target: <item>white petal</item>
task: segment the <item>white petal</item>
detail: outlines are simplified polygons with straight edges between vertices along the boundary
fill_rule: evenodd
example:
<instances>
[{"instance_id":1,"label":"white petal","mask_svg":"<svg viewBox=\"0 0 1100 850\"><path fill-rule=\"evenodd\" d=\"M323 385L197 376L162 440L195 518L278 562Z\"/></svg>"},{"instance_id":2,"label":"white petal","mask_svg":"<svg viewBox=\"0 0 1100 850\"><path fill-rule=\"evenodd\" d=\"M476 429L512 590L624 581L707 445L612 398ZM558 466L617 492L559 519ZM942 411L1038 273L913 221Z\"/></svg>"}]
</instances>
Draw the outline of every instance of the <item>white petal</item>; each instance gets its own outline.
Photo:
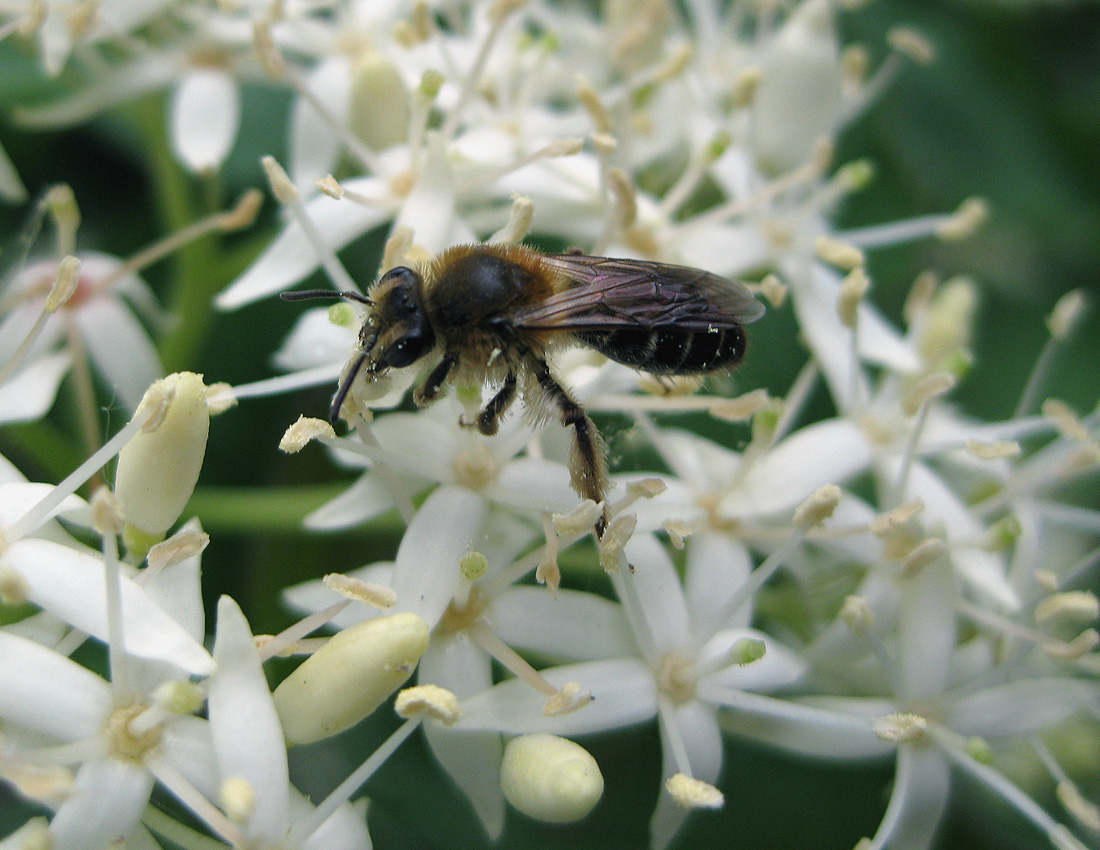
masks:
<instances>
[{"instance_id":1,"label":"white petal","mask_svg":"<svg viewBox=\"0 0 1100 850\"><path fill-rule=\"evenodd\" d=\"M948 680L951 656L956 644L957 626L955 610L956 594L954 579L948 564L942 560L924 566L917 574L902 581L899 612L896 695L902 704L935 696L944 690Z\"/></svg>"},{"instance_id":2,"label":"white petal","mask_svg":"<svg viewBox=\"0 0 1100 850\"><path fill-rule=\"evenodd\" d=\"M447 156L446 145L439 133L434 131L427 136L424 164L416 183L407 196L395 221L395 227L407 226L413 229L415 242L433 256L451 245L470 240L472 234L457 216L453 174Z\"/></svg>"},{"instance_id":3,"label":"white petal","mask_svg":"<svg viewBox=\"0 0 1100 850\"><path fill-rule=\"evenodd\" d=\"M307 528L315 530L329 530L349 527L368 520L393 507L393 502L388 489L376 474L366 474L358 478L347 490L310 513L303 519L303 525Z\"/></svg>"},{"instance_id":4,"label":"white petal","mask_svg":"<svg viewBox=\"0 0 1100 850\"><path fill-rule=\"evenodd\" d=\"M747 549L744 544L727 534L705 530L691 536L687 542L687 562L685 576L685 593L690 614L692 634L703 641L717 629L748 625L752 615L752 603L743 604L727 622L719 623L717 618L722 608L746 579L752 568L752 563Z\"/></svg>"},{"instance_id":5,"label":"white petal","mask_svg":"<svg viewBox=\"0 0 1100 850\"><path fill-rule=\"evenodd\" d=\"M513 648L537 653L554 661L578 661L627 656L636 650L623 610L617 603L591 593L562 589L553 593L546 587L515 586L497 595L491 602L488 619L495 633Z\"/></svg>"},{"instance_id":6,"label":"white petal","mask_svg":"<svg viewBox=\"0 0 1100 850\"><path fill-rule=\"evenodd\" d=\"M218 603L218 621L214 652L217 669L208 681L210 723L222 780L239 777L246 779L255 793L255 810L249 822L249 834L274 844L286 835L287 827L287 799L289 780L284 737L251 630L240 609L230 597L223 596Z\"/></svg>"},{"instance_id":7,"label":"white petal","mask_svg":"<svg viewBox=\"0 0 1100 850\"><path fill-rule=\"evenodd\" d=\"M330 322L328 308L316 308L302 313L274 356L273 363L282 371L293 371L333 363L343 363L354 345L358 331L358 327L337 325Z\"/></svg>"},{"instance_id":8,"label":"white petal","mask_svg":"<svg viewBox=\"0 0 1100 850\"><path fill-rule=\"evenodd\" d=\"M569 472L563 464L540 458L519 458L507 464L493 482L485 488L485 495L496 502L519 509L565 513L577 505L578 497L569 484Z\"/></svg>"},{"instance_id":9,"label":"white petal","mask_svg":"<svg viewBox=\"0 0 1100 850\"><path fill-rule=\"evenodd\" d=\"M668 553L656 538L651 535L634 534L624 550L635 571L623 574L623 581L634 581L641 602L646 624L655 647L659 650L669 650L682 647L688 640L690 627L687 607L679 576Z\"/></svg>"},{"instance_id":10,"label":"white petal","mask_svg":"<svg viewBox=\"0 0 1100 850\"><path fill-rule=\"evenodd\" d=\"M437 489L420 508L405 533L396 555L393 584L398 600L394 611L410 611L417 614L433 628L451 601L460 578L459 562L465 554L481 545L487 508L484 501L476 494L463 488L443 486Z\"/></svg>"},{"instance_id":11,"label":"white petal","mask_svg":"<svg viewBox=\"0 0 1100 850\"><path fill-rule=\"evenodd\" d=\"M701 686L700 698L727 706L729 710L722 713L721 721L722 729L798 754L814 758L847 759L864 759L883 756L895 751L895 747L877 737L872 730L872 719L894 711L893 705L882 700L857 700L835 699L827 703L817 700L786 700L745 692L724 691L720 693Z\"/></svg>"},{"instance_id":12,"label":"white petal","mask_svg":"<svg viewBox=\"0 0 1100 850\"><path fill-rule=\"evenodd\" d=\"M174 767L206 797L211 800L219 800L221 784L210 721L190 715L176 719L165 727L159 743L160 750L165 759Z\"/></svg>"},{"instance_id":13,"label":"white petal","mask_svg":"<svg viewBox=\"0 0 1100 850\"><path fill-rule=\"evenodd\" d=\"M367 828L366 819L353 803L344 803L311 834L301 845L302 850L372 850L373 844ZM309 817L315 808L305 796L291 787L289 806L292 823Z\"/></svg>"},{"instance_id":14,"label":"white petal","mask_svg":"<svg viewBox=\"0 0 1100 850\"><path fill-rule=\"evenodd\" d=\"M221 310L233 309L288 288L316 270L320 264L318 255L298 224L292 221L269 246L253 265L216 297L215 304ZM338 200L320 194L306 203L306 213L332 249L337 250L390 218L391 214L384 206L368 207L346 199ZM347 190L382 199L387 198L388 190L380 178L369 177L347 181L344 185Z\"/></svg>"},{"instance_id":15,"label":"white petal","mask_svg":"<svg viewBox=\"0 0 1100 850\"><path fill-rule=\"evenodd\" d=\"M239 95L236 83L231 75L219 69L198 67L191 70L182 77L173 94L170 106L170 139L177 158L191 171L198 174L217 170L224 162L237 136L240 117Z\"/></svg>"},{"instance_id":16,"label":"white petal","mask_svg":"<svg viewBox=\"0 0 1100 850\"><path fill-rule=\"evenodd\" d=\"M724 517L756 517L791 511L823 485L842 483L868 467L871 457L865 437L853 423L844 419L830 419L800 429L777 445L747 471L741 486L734 489L722 500L719 509Z\"/></svg>"},{"instance_id":17,"label":"white petal","mask_svg":"<svg viewBox=\"0 0 1100 850\"><path fill-rule=\"evenodd\" d=\"M153 776L139 764L111 758L85 762L79 770L70 796L59 808L50 825L54 850L83 850L108 846L120 836L124 836L138 824L148 802L153 783Z\"/></svg>"},{"instance_id":18,"label":"white petal","mask_svg":"<svg viewBox=\"0 0 1100 850\"><path fill-rule=\"evenodd\" d=\"M1015 682L986 688L961 698L948 708L946 721L953 730L963 735L980 735L984 737L1021 736L1061 722L1081 710L1100 715L1100 696L1094 684L1084 680L1064 679L1036 679Z\"/></svg>"},{"instance_id":19,"label":"white petal","mask_svg":"<svg viewBox=\"0 0 1100 850\"><path fill-rule=\"evenodd\" d=\"M109 684L97 675L66 657L23 637L0 631L0 717L5 721L39 731L64 742L89 738L99 733L112 708L112 701Z\"/></svg>"},{"instance_id":20,"label":"white petal","mask_svg":"<svg viewBox=\"0 0 1100 850\"><path fill-rule=\"evenodd\" d=\"M46 414L55 400L60 383L70 368L71 360L68 351L60 351L27 364L0 387L0 424L37 420Z\"/></svg>"},{"instance_id":21,"label":"white petal","mask_svg":"<svg viewBox=\"0 0 1100 850\"><path fill-rule=\"evenodd\" d=\"M162 370L157 353L147 333L126 306L112 297L92 298L75 312L75 318L80 330L82 340L87 347L91 358L103 377L129 411L135 410L149 386L161 376Z\"/></svg>"},{"instance_id":22,"label":"white petal","mask_svg":"<svg viewBox=\"0 0 1100 850\"><path fill-rule=\"evenodd\" d=\"M471 802L490 837L499 837L504 824L504 803L500 785L500 766L503 749L500 733L494 731L482 732L456 731L434 724L426 724L423 729L433 753ZM434 641L421 659L418 674L418 682L437 684L453 691L461 699L484 691L492 685L490 660L486 653L474 644L465 635L459 634L449 640Z\"/></svg>"},{"instance_id":23,"label":"white petal","mask_svg":"<svg viewBox=\"0 0 1100 850\"><path fill-rule=\"evenodd\" d=\"M899 751L894 788L881 825L873 840L877 842L886 840L891 850L927 850L932 844L946 808L950 789L950 778L948 765L942 755L932 747L901 747Z\"/></svg>"},{"instance_id":24,"label":"white petal","mask_svg":"<svg viewBox=\"0 0 1100 850\"><path fill-rule=\"evenodd\" d=\"M592 693L594 700L570 714L549 718L543 713L546 697L518 678L508 680L466 701L463 705L463 718L452 728L464 730L498 731L513 734L545 732L565 737L619 728L652 719L656 711L656 687L651 673L641 660L632 658L607 660L558 667L541 671L542 675L557 688L571 682L579 682L581 689Z\"/></svg>"},{"instance_id":25,"label":"white petal","mask_svg":"<svg viewBox=\"0 0 1100 850\"><path fill-rule=\"evenodd\" d=\"M28 586L27 599L102 641L108 640L106 616L105 569L100 558L44 540L24 539L10 546L3 555L7 564L24 578ZM213 671L214 663L209 653L157 604L131 579L123 575L121 579L123 628L126 652L139 657L166 661L194 674L206 675Z\"/></svg>"},{"instance_id":26,"label":"white petal","mask_svg":"<svg viewBox=\"0 0 1100 850\"><path fill-rule=\"evenodd\" d=\"M206 635L201 582L201 553L173 564L159 572L143 584L145 591L194 638L201 643ZM181 527L181 531L201 532L201 525L198 519L191 519Z\"/></svg>"},{"instance_id":27,"label":"white petal","mask_svg":"<svg viewBox=\"0 0 1100 850\"><path fill-rule=\"evenodd\" d=\"M54 491L54 485L43 483L20 480L0 483L0 528L8 528ZM79 525L91 528L91 512L86 502L77 495L69 495L48 515L51 517L60 516ZM29 532L37 537L44 536L43 532L52 525L60 532L60 527L55 523L47 523Z\"/></svg>"},{"instance_id":28,"label":"white petal","mask_svg":"<svg viewBox=\"0 0 1100 850\"><path fill-rule=\"evenodd\" d=\"M290 126L288 171L294 183L304 192L312 190L314 182L335 170L342 144L339 134L333 131L330 120L334 120L339 126L347 127L351 84L350 59L344 55L326 57L311 69L305 80L306 87L325 107L331 119L327 120L320 115L309 99L299 97L294 103Z\"/></svg>"}]
</instances>

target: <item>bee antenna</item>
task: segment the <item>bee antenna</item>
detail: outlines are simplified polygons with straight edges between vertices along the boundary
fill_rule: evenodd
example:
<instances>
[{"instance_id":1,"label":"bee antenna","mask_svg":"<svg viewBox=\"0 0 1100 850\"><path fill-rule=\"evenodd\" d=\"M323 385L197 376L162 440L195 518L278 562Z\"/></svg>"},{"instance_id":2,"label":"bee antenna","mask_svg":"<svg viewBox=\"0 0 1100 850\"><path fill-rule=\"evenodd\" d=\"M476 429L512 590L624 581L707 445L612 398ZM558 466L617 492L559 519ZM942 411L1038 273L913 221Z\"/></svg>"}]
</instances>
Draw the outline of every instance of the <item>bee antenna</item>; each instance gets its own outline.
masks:
<instances>
[{"instance_id":1,"label":"bee antenna","mask_svg":"<svg viewBox=\"0 0 1100 850\"><path fill-rule=\"evenodd\" d=\"M341 298L345 300L354 301L369 306L373 306L373 301L360 293L352 290L336 291L325 289L315 289L311 290L280 292L280 298L287 301L296 301Z\"/></svg>"},{"instance_id":2,"label":"bee antenna","mask_svg":"<svg viewBox=\"0 0 1100 850\"><path fill-rule=\"evenodd\" d=\"M341 410L355 380L367 357L366 352L359 354L342 379L332 400L329 417L331 423L335 425L340 417Z\"/></svg>"}]
</instances>

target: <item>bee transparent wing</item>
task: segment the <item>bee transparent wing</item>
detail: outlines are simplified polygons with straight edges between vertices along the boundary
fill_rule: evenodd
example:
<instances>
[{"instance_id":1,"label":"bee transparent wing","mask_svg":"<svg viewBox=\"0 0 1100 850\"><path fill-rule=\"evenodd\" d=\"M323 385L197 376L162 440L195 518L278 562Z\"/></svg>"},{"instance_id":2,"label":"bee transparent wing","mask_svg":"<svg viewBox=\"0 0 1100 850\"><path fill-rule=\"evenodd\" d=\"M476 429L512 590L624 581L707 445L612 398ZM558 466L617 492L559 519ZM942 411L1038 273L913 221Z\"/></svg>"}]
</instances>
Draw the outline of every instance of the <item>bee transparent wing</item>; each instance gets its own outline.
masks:
<instances>
[{"instance_id":1,"label":"bee transparent wing","mask_svg":"<svg viewBox=\"0 0 1100 850\"><path fill-rule=\"evenodd\" d=\"M760 318L765 309L744 285L698 269L638 260L595 257L577 254L544 255L542 260L550 269L571 281L568 288L517 314L515 318L517 326L527 329L574 331L610 331L626 328L649 329L671 326L686 332L706 332L737 327Z\"/></svg>"}]
</instances>

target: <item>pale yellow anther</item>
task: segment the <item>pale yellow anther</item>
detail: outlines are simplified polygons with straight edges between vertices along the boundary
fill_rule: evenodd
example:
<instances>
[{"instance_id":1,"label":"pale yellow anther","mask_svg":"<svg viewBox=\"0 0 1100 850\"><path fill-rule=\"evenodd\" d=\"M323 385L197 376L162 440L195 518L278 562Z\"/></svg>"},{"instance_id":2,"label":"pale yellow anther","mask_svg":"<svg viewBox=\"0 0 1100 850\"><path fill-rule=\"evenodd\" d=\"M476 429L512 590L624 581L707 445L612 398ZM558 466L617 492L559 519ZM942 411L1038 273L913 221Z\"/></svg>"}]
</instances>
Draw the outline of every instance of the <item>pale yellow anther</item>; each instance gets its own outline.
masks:
<instances>
[{"instance_id":1,"label":"pale yellow anther","mask_svg":"<svg viewBox=\"0 0 1100 850\"><path fill-rule=\"evenodd\" d=\"M1047 327L1053 337L1060 340L1067 338L1072 332L1088 307L1088 295L1084 289L1075 289L1066 293L1059 299L1051 313L1046 320Z\"/></svg>"},{"instance_id":2,"label":"pale yellow anther","mask_svg":"<svg viewBox=\"0 0 1100 850\"><path fill-rule=\"evenodd\" d=\"M59 254L71 254L75 248L76 236L81 220L81 214L72 188L67 184L56 184L48 189L42 202L43 206L49 213L57 230Z\"/></svg>"},{"instance_id":3,"label":"pale yellow anther","mask_svg":"<svg viewBox=\"0 0 1100 850\"><path fill-rule=\"evenodd\" d=\"M1036 570L1034 574L1038 587L1046 593L1054 593L1058 592L1059 586L1058 576L1053 572L1048 570Z\"/></svg>"},{"instance_id":4,"label":"pale yellow anther","mask_svg":"<svg viewBox=\"0 0 1100 850\"><path fill-rule=\"evenodd\" d=\"M902 567L902 576L908 578L915 576L925 567L939 558L946 552L946 545L943 540L936 538L930 538L923 541L911 550L904 560Z\"/></svg>"},{"instance_id":5,"label":"pale yellow anther","mask_svg":"<svg viewBox=\"0 0 1100 850\"><path fill-rule=\"evenodd\" d=\"M695 528L691 524L682 520L674 519L664 520L663 527L668 535L673 546L678 550L683 550L685 546L686 538L695 532Z\"/></svg>"},{"instance_id":6,"label":"pale yellow anther","mask_svg":"<svg viewBox=\"0 0 1100 850\"><path fill-rule=\"evenodd\" d=\"M590 140L598 155L604 158L609 157L618 149L618 142L615 136L608 133L601 133L597 132L590 135Z\"/></svg>"},{"instance_id":7,"label":"pale yellow anther","mask_svg":"<svg viewBox=\"0 0 1100 850\"><path fill-rule=\"evenodd\" d=\"M782 283L777 275L770 273L761 280L759 285L760 291L771 305L775 308L779 308L785 303L788 292L788 287Z\"/></svg>"},{"instance_id":8,"label":"pale yellow anther","mask_svg":"<svg viewBox=\"0 0 1100 850\"><path fill-rule=\"evenodd\" d=\"M331 573L324 576L322 581L323 586L349 599L365 603L380 610L388 610L394 607L397 601L397 595L393 588L386 585L370 582L340 573Z\"/></svg>"},{"instance_id":9,"label":"pale yellow anther","mask_svg":"<svg viewBox=\"0 0 1100 850\"><path fill-rule=\"evenodd\" d=\"M1079 590L1056 593L1044 599L1037 604L1034 611L1034 618L1037 623L1046 623L1051 621L1064 622L1092 622L1100 616L1100 600L1090 591Z\"/></svg>"},{"instance_id":10,"label":"pale yellow anther","mask_svg":"<svg viewBox=\"0 0 1100 850\"><path fill-rule=\"evenodd\" d=\"M845 599L838 616L854 635L861 636L867 635L874 626L875 616L866 597L856 595L849 595Z\"/></svg>"},{"instance_id":11,"label":"pale yellow anther","mask_svg":"<svg viewBox=\"0 0 1100 850\"><path fill-rule=\"evenodd\" d=\"M924 377L913 386L903 400L902 405L903 412L907 415L911 416L917 413L923 405L951 391L957 385L958 379L952 374L945 372L939 372Z\"/></svg>"},{"instance_id":12,"label":"pale yellow anther","mask_svg":"<svg viewBox=\"0 0 1100 850\"><path fill-rule=\"evenodd\" d=\"M731 399L721 399L714 402L709 409L710 414L725 421L736 422L747 422L768 404L770 398L766 389L756 389Z\"/></svg>"},{"instance_id":13,"label":"pale yellow anther","mask_svg":"<svg viewBox=\"0 0 1100 850\"><path fill-rule=\"evenodd\" d=\"M984 442L972 439L967 441L966 446L967 451L977 458L984 460L992 460L1018 457L1022 451L1019 443L1015 441L1004 441Z\"/></svg>"},{"instance_id":14,"label":"pale yellow anther","mask_svg":"<svg viewBox=\"0 0 1100 850\"><path fill-rule=\"evenodd\" d=\"M568 682L546 701L543 710L545 716L552 717L569 714L589 704L594 698L589 690L582 690L579 682Z\"/></svg>"},{"instance_id":15,"label":"pale yellow anther","mask_svg":"<svg viewBox=\"0 0 1100 850\"><path fill-rule=\"evenodd\" d=\"M239 403L232 385L225 382L218 382L208 386L206 392L206 404L209 415L214 416L234 407Z\"/></svg>"},{"instance_id":16,"label":"pale yellow anther","mask_svg":"<svg viewBox=\"0 0 1100 850\"><path fill-rule=\"evenodd\" d=\"M920 499L914 499L904 503L891 511L878 516L872 521L870 526L871 532L877 536L881 537L892 532L909 521L923 510L924 506Z\"/></svg>"},{"instance_id":17,"label":"pale yellow anther","mask_svg":"<svg viewBox=\"0 0 1100 850\"><path fill-rule=\"evenodd\" d=\"M603 514L603 504L586 499L573 510L566 514L553 514L552 521L558 535L565 537L586 533L590 530Z\"/></svg>"},{"instance_id":18,"label":"pale yellow anther","mask_svg":"<svg viewBox=\"0 0 1100 850\"><path fill-rule=\"evenodd\" d=\"M260 190L253 188L244 192L234 207L218 217L217 222L218 228L225 233L245 229L253 224L263 204L263 194Z\"/></svg>"},{"instance_id":19,"label":"pale yellow anther","mask_svg":"<svg viewBox=\"0 0 1100 850\"><path fill-rule=\"evenodd\" d=\"M905 27L894 27L887 33L887 42L895 50L907 56L919 64L928 64L935 60L935 48L922 34L915 30Z\"/></svg>"},{"instance_id":20,"label":"pale yellow anther","mask_svg":"<svg viewBox=\"0 0 1100 850\"><path fill-rule=\"evenodd\" d=\"M984 200L976 197L972 197L965 200L954 214L941 223L936 229L936 236L945 241L959 241L973 235L984 223L988 216L988 206Z\"/></svg>"},{"instance_id":21,"label":"pale yellow anther","mask_svg":"<svg viewBox=\"0 0 1100 850\"><path fill-rule=\"evenodd\" d=\"M841 63L845 79L855 86L862 85L867 76L868 69L870 65L870 58L866 46L861 44L854 44L845 48L841 57Z\"/></svg>"},{"instance_id":22,"label":"pale yellow anther","mask_svg":"<svg viewBox=\"0 0 1100 850\"><path fill-rule=\"evenodd\" d=\"M666 398L683 397L695 394L702 388L705 379L704 375L692 375L656 376L646 373L639 376L638 387L641 391L654 396Z\"/></svg>"},{"instance_id":23,"label":"pale yellow anther","mask_svg":"<svg viewBox=\"0 0 1100 850\"><path fill-rule=\"evenodd\" d=\"M191 528L184 528L167 539L156 544L149 549L146 558L149 568L159 571L197 556L203 552L209 543L210 539L207 533Z\"/></svg>"},{"instance_id":24,"label":"pale yellow anther","mask_svg":"<svg viewBox=\"0 0 1100 850\"><path fill-rule=\"evenodd\" d=\"M1068 642L1052 641L1043 644L1043 649L1051 656L1062 660L1073 661L1078 659L1095 649L1100 642L1100 634L1094 629L1088 629L1079 634L1076 638Z\"/></svg>"},{"instance_id":25,"label":"pale yellow anther","mask_svg":"<svg viewBox=\"0 0 1100 850\"><path fill-rule=\"evenodd\" d=\"M1063 780L1056 785L1056 794L1060 803L1080 824L1093 831L1100 831L1100 809L1082 795L1076 784L1068 780Z\"/></svg>"},{"instance_id":26,"label":"pale yellow anther","mask_svg":"<svg viewBox=\"0 0 1100 850\"><path fill-rule=\"evenodd\" d=\"M665 788L676 803L688 809L720 809L724 804L724 795L715 786L682 773L678 773L669 777L665 784Z\"/></svg>"},{"instance_id":27,"label":"pale yellow anther","mask_svg":"<svg viewBox=\"0 0 1100 850\"><path fill-rule=\"evenodd\" d=\"M859 191L867 187L875 177L875 168L873 163L866 159L859 159L845 164L838 169L834 179L835 184L843 189L848 193Z\"/></svg>"},{"instance_id":28,"label":"pale yellow anther","mask_svg":"<svg viewBox=\"0 0 1100 850\"><path fill-rule=\"evenodd\" d=\"M288 427L280 441L279 448L284 452L292 454L300 451L313 440L324 438L335 438L335 432L330 422L317 418L300 416L298 420Z\"/></svg>"},{"instance_id":29,"label":"pale yellow anther","mask_svg":"<svg viewBox=\"0 0 1100 850\"><path fill-rule=\"evenodd\" d=\"M528 197L514 194L508 221L503 228L489 238L488 242L504 244L520 244L530 231L533 219L534 206L533 201Z\"/></svg>"},{"instance_id":30,"label":"pale yellow anther","mask_svg":"<svg viewBox=\"0 0 1100 850\"><path fill-rule=\"evenodd\" d=\"M578 75L576 93L578 100L588 113L596 132L600 134L610 134L613 125L611 117L600 100L599 94L587 79Z\"/></svg>"},{"instance_id":31,"label":"pale yellow anther","mask_svg":"<svg viewBox=\"0 0 1100 850\"><path fill-rule=\"evenodd\" d=\"M928 721L920 715L909 713L895 713L876 719L871 723L874 734L884 741L898 744L915 742L922 739L927 729Z\"/></svg>"},{"instance_id":32,"label":"pale yellow anther","mask_svg":"<svg viewBox=\"0 0 1100 850\"><path fill-rule=\"evenodd\" d=\"M793 520L796 527L806 529L817 526L832 516L842 496L842 492L838 486L829 484L820 488L796 509Z\"/></svg>"},{"instance_id":33,"label":"pale yellow anther","mask_svg":"<svg viewBox=\"0 0 1100 850\"><path fill-rule=\"evenodd\" d=\"M79 281L79 270L82 262L74 255L68 255L59 262L57 275L45 302L45 310L49 313L54 313L70 299L76 291Z\"/></svg>"},{"instance_id":34,"label":"pale yellow anther","mask_svg":"<svg viewBox=\"0 0 1100 850\"><path fill-rule=\"evenodd\" d=\"M498 25L506 18L526 5L526 0L497 0L490 8L488 14L489 19L493 24Z\"/></svg>"},{"instance_id":35,"label":"pale yellow anther","mask_svg":"<svg viewBox=\"0 0 1100 850\"><path fill-rule=\"evenodd\" d=\"M842 324L852 330L856 329L858 322L858 308L870 287L870 280L862 266L858 266L846 275L841 284L838 298L837 311Z\"/></svg>"},{"instance_id":36,"label":"pale yellow anther","mask_svg":"<svg viewBox=\"0 0 1100 850\"><path fill-rule=\"evenodd\" d=\"M815 252L820 259L842 270L849 271L865 263L864 254L860 249L829 236L819 236L815 242Z\"/></svg>"},{"instance_id":37,"label":"pale yellow anther","mask_svg":"<svg viewBox=\"0 0 1100 850\"><path fill-rule=\"evenodd\" d=\"M401 718L408 719L423 713L448 726L452 725L460 719L462 714L458 698L454 693L437 685L428 684L415 686L401 690L397 695L395 702L395 711Z\"/></svg>"},{"instance_id":38,"label":"pale yellow anther","mask_svg":"<svg viewBox=\"0 0 1100 850\"><path fill-rule=\"evenodd\" d=\"M1063 437L1070 440L1085 441L1089 439L1088 431L1076 413L1067 405L1059 400L1051 398L1042 403L1042 413L1054 426Z\"/></svg>"},{"instance_id":39,"label":"pale yellow anther","mask_svg":"<svg viewBox=\"0 0 1100 850\"><path fill-rule=\"evenodd\" d=\"M223 809L232 821L242 824L246 823L251 819L255 809L256 801L255 790L248 780L240 776L226 778L222 783L219 792Z\"/></svg>"},{"instance_id":40,"label":"pale yellow anther","mask_svg":"<svg viewBox=\"0 0 1100 850\"><path fill-rule=\"evenodd\" d=\"M282 79L286 73L286 63L272 35L270 21L258 17L253 19L253 41L260 64L264 71L271 77L276 80Z\"/></svg>"},{"instance_id":41,"label":"pale yellow anther","mask_svg":"<svg viewBox=\"0 0 1100 850\"><path fill-rule=\"evenodd\" d=\"M667 490L667 483L661 479L653 477L649 477L635 481L629 483L626 488L628 498L633 501L640 499L651 499L663 493Z\"/></svg>"},{"instance_id":42,"label":"pale yellow anther","mask_svg":"<svg viewBox=\"0 0 1100 850\"><path fill-rule=\"evenodd\" d=\"M92 496L90 502L93 529L102 536L116 536L121 533L125 525L122 508L115 494L106 485L98 488Z\"/></svg>"},{"instance_id":43,"label":"pale yellow anther","mask_svg":"<svg viewBox=\"0 0 1100 850\"><path fill-rule=\"evenodd\" d=\"M278 201L284 205L298 201L300 194L297 188L290 179L288 175L279 162L272 155L267 155L262 158L261 162L273 193Z\"/></svg>"},{"instance_id":44,"label":"pale yellow anther","mask_svg":"<svg viewBox=\"0 0 1100 850\"><path fill-rule=\"evenodd\" d=\"M324 194L334 199L339 200L343 198L346 193L342 184L332 175L329 174L324 177L316 180L314 185Z\"/></svg>"},{"instance_id":45,"label":"pale yellow anther","mask_svg":"<svg viewBox=\"0 0 1100 850\"><path fill-rule=\"evenodd\" d=\"M614 517L608 525L602 538L598 541L599 556L601 567L608 572L613 572L618 570L625 559L624 548L632 536L637 525L637 516L633 513L623 513Z\"/></svg>"},{"instance_id":46,"label":"pale yellow anther","mask_svg":"<svg viewBox=\"0 0 1100 850\"><path fill-rule=\"evenodd\" d=\"M615 205L617 219L620 226L629 227L635 222L637 215L637 201L634 183L627 173L620 168L611 168L607 174L607 184Z\"/></svg>"}]
</instances>

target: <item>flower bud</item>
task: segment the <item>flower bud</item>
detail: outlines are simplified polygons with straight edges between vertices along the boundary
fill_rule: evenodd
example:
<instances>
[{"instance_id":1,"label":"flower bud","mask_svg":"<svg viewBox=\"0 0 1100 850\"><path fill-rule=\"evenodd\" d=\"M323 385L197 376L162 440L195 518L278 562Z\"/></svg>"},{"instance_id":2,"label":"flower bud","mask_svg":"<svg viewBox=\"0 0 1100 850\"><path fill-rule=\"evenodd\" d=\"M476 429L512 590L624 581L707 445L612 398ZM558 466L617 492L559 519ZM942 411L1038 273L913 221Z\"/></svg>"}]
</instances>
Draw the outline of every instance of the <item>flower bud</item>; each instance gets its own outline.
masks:
<instances>
[{"instance_id":1,"label":"flower bud","mask_svg":"<svg viewBox=\"0 0 1100 850\"><path fill-rule=\"evenodd\" d=\"M411 612L368 620L339 632L302 664L276 688L273 697L287 741L292 744L309 743L346 730L367 716L408 679L429 643L429 629L424 620Z\"/></svg>"},{"instance_id":2,"label":"flower bud","mask_svg":"<svg viewBox=\"0 0 1100 850\"><path fill-rule=\"evenodd\" d=\"M584 818L597 804L603 792L603 778L596 760L581 746L570 740L547 734L532 734L512 739L506 746L501 768L501 786L505 797L516 809L537 820L550 823L570 823Z\"/></svg>"},{"instance_id":3,"label":"flower bud","mask_svg":"<svg viewBox=\"0 0 1100 850\"><path fill-rule=\"evenodd\" d=\"M353 133L372 149L380 151L404 141L407 135L410 107L410 96L401 74L393 62L375 50L367 50L356 62L352 75L351 108L350 116Z\"/></svg>"},{"instance_id":4,"label":"flower bud","mask_svg":"<svg viewBox=\"0 0 1100 850\"><path fill-rule=\"evenodd\" d=\"M159 537L177 521L193 491L204 459L209 429L209 414L206 402L206 390L201 375L185 372L173 374L155 382L146 393L136 415L140 415L154 404L164 409L120 451L116 475L115 492L127 524L151 537Z\"/></svg>"}]
</instances>

